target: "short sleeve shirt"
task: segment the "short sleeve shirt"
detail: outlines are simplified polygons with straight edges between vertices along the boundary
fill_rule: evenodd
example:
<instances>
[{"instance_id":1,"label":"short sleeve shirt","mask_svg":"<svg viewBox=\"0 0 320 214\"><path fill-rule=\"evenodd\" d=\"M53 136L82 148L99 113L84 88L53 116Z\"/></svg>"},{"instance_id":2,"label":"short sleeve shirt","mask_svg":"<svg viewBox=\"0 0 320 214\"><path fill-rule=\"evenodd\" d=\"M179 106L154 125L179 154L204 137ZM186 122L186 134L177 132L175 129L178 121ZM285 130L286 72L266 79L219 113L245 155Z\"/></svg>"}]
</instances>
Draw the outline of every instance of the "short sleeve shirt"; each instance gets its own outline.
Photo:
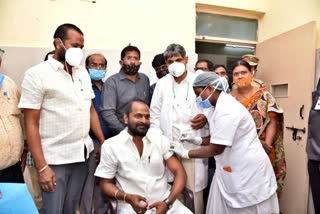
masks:
<instances>
[{"instance_id":1,"label":"short sleeve shirt","mask_svg":"<svg viewBox=\"0 0 320 214\"><path fill-rule=\"evenodd\" d=\"M90 108L94 94L92 90L90 77L84 67L73 67L72 75L65 71L63 64L52 58L33 67L26 71L22 84L22 96L19 104L19 108L34 109L40 110L40 125L39 129L42 147L45 158L48 164L54 165L81 162L85 161L84 152L84 145L87 149L87 156L93 149L93 143L89 136L90 122Z\"/></svg>"},{"instance_id":2,"label":"short sleeve shirt","mask_svg":"<svg viewBox=\"0 0 320 214\"><path fill-rule=\"evenodd\" d=\"M135 145L132 140L131 136L126 129L115 136L106 140L102 147L101 159L95 173L95 176L109 179L116 178L116 185L121 189L127 193L142 195L148 199L150 203L164 199L168 196L170 188L168 185L165 162L169 158L173 155L169 150L169 142L167 138L161 134L160 130L153 129L149 129L148 133L143 139L143 152L141 158ZM119 200L119 210L132 210L130 205Z\"/></svg>"}]
</instances>

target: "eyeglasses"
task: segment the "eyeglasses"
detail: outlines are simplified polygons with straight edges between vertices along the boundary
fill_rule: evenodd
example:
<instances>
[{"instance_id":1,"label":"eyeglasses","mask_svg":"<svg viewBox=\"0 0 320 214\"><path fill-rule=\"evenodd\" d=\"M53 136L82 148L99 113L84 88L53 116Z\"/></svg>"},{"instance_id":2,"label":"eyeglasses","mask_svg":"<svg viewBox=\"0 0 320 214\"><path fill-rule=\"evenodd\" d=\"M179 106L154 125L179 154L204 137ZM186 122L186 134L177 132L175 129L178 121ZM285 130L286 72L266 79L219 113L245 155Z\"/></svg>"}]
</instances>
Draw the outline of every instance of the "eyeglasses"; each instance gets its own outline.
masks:
<instances>
[{"instance_id":1,"label":"eyeglasses","mask_svg":"<svg viewBox=\"0 0 320 214\"><path fill-rule=\"evenodd\" d=\"M89 66L90 68L101 69L106 69L106 65L104 64L90 63Z\"/></svg>"},{"instance_id":2,"label":"eyeglasses","mask_svg":"<svg viewBox=\"0 0 320 214\"><path fill-rule=\"evenodd\" d=\"M129 61L132 62L130 61L138 62L141 60L137 57L130 57L132 56L123 58L124 61Z\"/></svg>"},{"instance_id":3,"label":"eyeglasses","mask_svg":"<svg viewBox=\"0 0 320 214\"><path fill-rule=\"evenodd\" d=\"M156 69L155 70L158 72L163 71L168 69L167 66L168 65L162 65L154 68Z\"/></svg>"},{"instance_id":4,"label":"eyeglasses","mask_svg":"<svg viewBox=\"0 0 320 214\"><path fill-rule=\"evenodd\" d=\"M209 68L207 67L196 67L195 66L194 71L201 70L205 71L209 71Z\"/></svg>"}]
</instances>

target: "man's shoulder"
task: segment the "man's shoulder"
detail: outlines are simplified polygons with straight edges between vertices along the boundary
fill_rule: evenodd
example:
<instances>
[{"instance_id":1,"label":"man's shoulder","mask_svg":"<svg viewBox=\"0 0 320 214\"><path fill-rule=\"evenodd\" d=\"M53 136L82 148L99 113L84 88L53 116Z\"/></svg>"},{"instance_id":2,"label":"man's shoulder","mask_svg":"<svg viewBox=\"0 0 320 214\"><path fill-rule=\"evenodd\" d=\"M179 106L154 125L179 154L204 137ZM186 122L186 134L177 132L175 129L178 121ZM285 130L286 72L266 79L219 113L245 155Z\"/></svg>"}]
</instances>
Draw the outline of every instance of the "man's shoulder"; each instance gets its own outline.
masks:
<instances>
[{"instance_id":1,"label":"man's shoulder","mask_svg":"<svg viewBox=\"0 0 320 214\"><path fill-rule=\"evenodd\" d=\"M12 78L8 76L3 74L4 76L3 88L6 88L6 90L8 89L13 91L17 91L15 92L19 91L19 90L15 82Z\"/></svg>"},{"instance_id":2,"label":"man's shoulder","mask_svg":"<svg viewBox=\"0 0 320 214\"><path fill-rule=\"evenodd\" d=\"M259 79L254 78L252 82L252 85L260 88L266 88L267 86L265 82Z\"/></svg>"},{"instance_id":3,"label":"man's shoulder","mask_svg":"<svg viewBox=\"0 0 320 214\"><path fill-rule=\"evenodd\" d=\"M120 80L121 75L119 71L118 73L113 74L106 79L104 83L105 84L115 83Z\"/></svg>"},{"instance_id":4,"label":"man's shoulder","mask_svg":"<svg viewBox=\"0 0 320 214\"><path fill-rule=\"evenodd\" d=\"M139 72L140 79L141 78L149 80L148 76L145 74L141 72Z\"/></svg>"},{"instance_id":5,"label":"man's shoulder","mask_svg":"<svg viewBox=\"0 0 320 214\"><path fill-rule=\"evenodd\" d=\"M167 87L169 86L166 84L171 83L173 82L173 78L172 78L171 74L167 74L167 75L157 81L157 85L162 86L163 84L166 88Z\"/></svg>"},{"instance_id":6,"label":"man's shoulder","mask_svg":"<svg viewBox=\"0 0 320 214\"><path fill-rule=\"evenodd\" d=\"M163 134L160 128L152 127L148 130L146 137L147 136L149 140L153 142L155 141L161 143L165 143L165 144L169 142L169 139L164 135Z\"/></svg>"},{"instance_id":7,"label":"man's shoulder","mask_svg":"<svg viewBox=\"0 0 320 214\"><path fill-rule=\"evenodd\" d=\"M128 137L127 131L126 129L122 131L118 134L112 137L108 138L105 142L109 147L113 147L116 146L116 147L125 142L126 142L126 141Z\"/></svg>"},{"instance_id":8,"label":"man's shoulder","mask_svg":"<svg viewBox=\"0 0 320 214\"><path fill-rule=\"evenodd\" d=\"M42 62L33 66L26 70L26 73L30 74L39 75L46 73L50 71L50 66L48 62L49 61L46 61Z\"/></svg>"}]
</instances>

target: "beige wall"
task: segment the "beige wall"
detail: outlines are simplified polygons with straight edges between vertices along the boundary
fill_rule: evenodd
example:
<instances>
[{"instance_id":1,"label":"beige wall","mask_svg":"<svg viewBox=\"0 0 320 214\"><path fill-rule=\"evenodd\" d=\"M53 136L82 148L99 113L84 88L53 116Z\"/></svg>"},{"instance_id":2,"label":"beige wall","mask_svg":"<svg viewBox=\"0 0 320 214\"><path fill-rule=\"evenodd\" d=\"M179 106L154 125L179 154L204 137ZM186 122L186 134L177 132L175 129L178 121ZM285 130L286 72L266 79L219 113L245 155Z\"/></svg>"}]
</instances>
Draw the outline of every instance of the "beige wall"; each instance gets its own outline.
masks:
<instances>
[{"instance_id":1,"label":"beige wall","mask_svg":"<svg viewBox=\"0 0 320 214\"><path fill-rule=\"evenodd\" d=\"M61 23L70 22L79 26L85 34L85 44L87 48L96 48L118 50L131 42L145 51L162 51L169 43L176 42L182 44L190 53L194 53L195 23L195 3L209 4L213 5L261 12L265 13L259 31L259 40L260 42L313 20L317 20L319 36L320 38L320 0L314 0L239 0L235 1L229 0L177 0L173 1L169 0L98 0L94 3L78 0L0 0L0 46L50 47L52 43L52 36L55 29ZM318 47L320 47L320 39L318 39Z\"/></svg>"},{"instance_id":2,"label":"beige wall","mask_svg":"<svg viewBox=\"0 0 320 214\"><path fill-rule=\"evenodd\" d=\"M261 22L261 27L260 38L262 41L269 38L277 35L307 23L314 20L317 22L317 28L318 34L317 43L317 47L320 48L320 0L280 0L269 0L268 6L265 11L265 15Z\"/></svg>"},{"instance_id":3,"label":"beige wall","mask_svg":"<svg viewBox=\"0 0 320 214\"><path fill-rule=\"evenodd\" d=\"M248 10L260 12L264 12L265 14L260 23L259 36L259 43L265 40L302 25L314 20L317 22L318 36L317 43L317 47L320 48L320 1L318 0L251 0L239 0L235 1L229 0L196 0L197 4L198 3L213 5L232 8Z\"/></svg>"},{"instance_id":4,"label":"beige wall","mask_svg":"<svg viewBox=\"0 0 320 214\"><path fill-rule=\"evenodd\" d=\"M86 48L96 48L116 50L121 49L131 42L144 51L163 51L168 44L175 42L184 46L188 52L194 53L195 23L195 6L194 1L187 0L191 3L185 4L183 0L105 0L99 0L94 4L90 2L78 0L0 0L0 46L47 47L51 47L53 34L57 26L63 23L70 22L79 26L83 31L85 35L85 44Z\"/></svg>"}]
</instances>

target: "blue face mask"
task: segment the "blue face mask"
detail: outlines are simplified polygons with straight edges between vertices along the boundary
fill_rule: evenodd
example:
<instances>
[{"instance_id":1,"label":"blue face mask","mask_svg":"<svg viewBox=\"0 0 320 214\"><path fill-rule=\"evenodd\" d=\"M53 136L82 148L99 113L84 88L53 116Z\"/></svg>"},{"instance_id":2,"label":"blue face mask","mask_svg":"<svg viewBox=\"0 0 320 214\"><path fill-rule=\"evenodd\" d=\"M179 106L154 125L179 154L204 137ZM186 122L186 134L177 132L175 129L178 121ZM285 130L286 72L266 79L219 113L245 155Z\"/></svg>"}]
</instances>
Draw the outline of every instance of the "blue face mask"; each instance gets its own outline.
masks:
<instances>
[{"instance_id":1,"label":"blue face mask","mask_svg":"<svg viewBox=\"0 0 320 214\"><path fill-rule=\"evenodd\" d=\"M104 69L105 70L92 69L88 69L90 77L93 80L102 80L104 78L107 71Z\"/></svg>"},{"instance_id":2,"label":"blue face mask","mask_svg":"<svg viewBox=\"0 0 320 214\"><path fill-rule=\"evenodd\" d=\"M4 80L5 76L4 75L0 73L0 89L2 87Z\"/></svg>"},{"instance_id":3,"label":"blue face mask","mask_svg":"<svg viewBox=\"0 0 320 214\"><path fill-rule=\"evenodd\" d=\"M206 89L207 88L205 88L196 99L197 104L202 108L208 108L212 107L212 105L209 100L209 98L212 96L213 92L210 96L209 94L209 97L204 100L202 100L201 95Z\"/></svg>"}]
</instances>

